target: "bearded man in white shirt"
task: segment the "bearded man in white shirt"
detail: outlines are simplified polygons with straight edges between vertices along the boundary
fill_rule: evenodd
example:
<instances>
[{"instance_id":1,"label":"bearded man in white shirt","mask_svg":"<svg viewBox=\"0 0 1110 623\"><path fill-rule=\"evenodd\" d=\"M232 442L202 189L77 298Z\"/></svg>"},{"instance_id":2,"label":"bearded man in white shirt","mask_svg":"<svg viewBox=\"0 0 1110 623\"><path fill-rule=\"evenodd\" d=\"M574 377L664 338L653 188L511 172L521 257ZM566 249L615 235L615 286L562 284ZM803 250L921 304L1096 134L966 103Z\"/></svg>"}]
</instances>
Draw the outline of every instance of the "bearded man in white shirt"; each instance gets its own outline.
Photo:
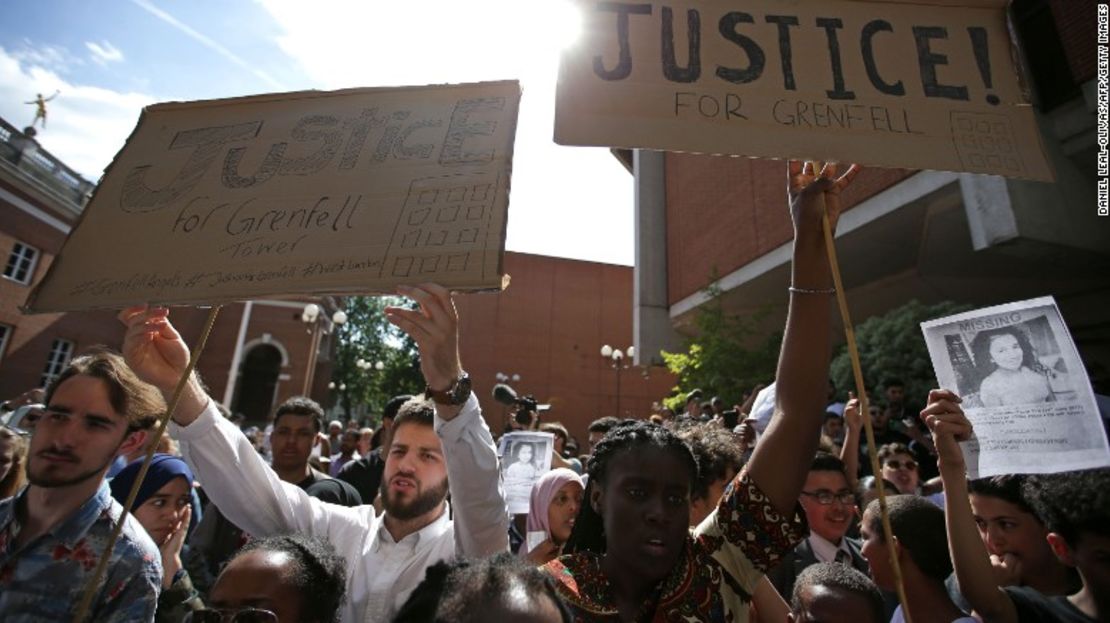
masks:
<instances>
[{"instance_id":1,"label":"bearded man in white shirt","mask_svg":"<svg viewBox=\"0 0 1110 623\"><path fill-rule=\"evenodd\" d=\"M449 292L436 284L398 288L398 292L417 301L419 309L386 308L387 318L417 341L428 396L434 400L406 404L395 423L381 486L385 512L377 517L371 505L348 508L323 503L277 477L236 427L220 416L197 379L190 379L169 429L181 443L182 452L211 499L232 522L258 537L295 532L327 539L346 560L348 600L341 613L343 622L388 621L422 579L428 565L458 556L485 557L508 549L506 503L499 483L497 451L459 359L456 311ZM137 307L122 311L119 318L128 327L123 350L128 364L142 378L170 396L187 365L189 349L170 323L167 309ZM450 490L454 510L449 513L445 499Z\"/></svg>"}]
</instances>

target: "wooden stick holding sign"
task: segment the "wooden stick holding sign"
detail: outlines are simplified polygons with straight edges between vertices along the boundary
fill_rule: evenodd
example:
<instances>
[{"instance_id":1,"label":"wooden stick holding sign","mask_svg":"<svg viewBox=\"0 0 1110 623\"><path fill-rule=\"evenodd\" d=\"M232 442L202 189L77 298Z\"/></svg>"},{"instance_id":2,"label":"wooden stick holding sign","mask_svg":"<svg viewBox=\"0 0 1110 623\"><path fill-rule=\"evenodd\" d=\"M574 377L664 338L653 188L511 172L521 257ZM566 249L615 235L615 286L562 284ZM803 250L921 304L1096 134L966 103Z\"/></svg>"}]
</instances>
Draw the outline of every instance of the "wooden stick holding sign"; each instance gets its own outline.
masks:
<instances>
[{"instance_id":1,"label":"wooden stick holding sign","mask_svg":"<svg viewBox=\"0 0 1110 623\"><path fill-rule=\"evenodd\" d=\"M832 225L826 212L823 218L823 227L829 263L840 313L844 327L846 342L851 362L861 413L868 414L868 400L859 355L841 276L836 251ZM887 540L893 535L888 512L885 490L875 446L875 440L871 418L866 416L862 418L867 439L868 454L873 473L876 474L876 481L882 527ZM897 594L901 604L907 604L903 579L896 549L891 547L889 553ZM817 161L810 161L805 164L802 172L825 177L834 177L836 172L836 164ZM903 613L906 623L913 623L908 607L903 607Z\"/></svg>"},{"instance_id":2,"label":"wooden stick holding sign","mask_svg":"<svg viewBox=\"0 0 1110 623\"><path fill-rule=\"evenodd\" d=\"M157 448L158 443L165 431L179 403L183 390L191 377L217 317L220 307L215 305L210 310L199 340L191 352L187 366L176 386L171 400L164 415L160 419L153 435L147 443L147 452L142 465L125 501L118 521L105 546L93 575L86 587L73 619L73 623L82 623L89 612L93 600L107 569L107 565L119 536L132 508Z\"/></svg>"}]
</instances>

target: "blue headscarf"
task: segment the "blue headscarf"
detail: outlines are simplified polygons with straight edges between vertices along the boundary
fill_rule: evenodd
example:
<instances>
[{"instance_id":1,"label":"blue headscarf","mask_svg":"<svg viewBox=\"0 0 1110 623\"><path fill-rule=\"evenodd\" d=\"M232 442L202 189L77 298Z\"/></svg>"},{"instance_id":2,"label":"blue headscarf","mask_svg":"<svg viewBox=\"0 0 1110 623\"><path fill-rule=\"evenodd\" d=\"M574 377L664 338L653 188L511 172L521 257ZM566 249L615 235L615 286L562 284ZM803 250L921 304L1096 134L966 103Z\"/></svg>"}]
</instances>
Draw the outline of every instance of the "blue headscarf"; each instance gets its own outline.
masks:
<instances>
[{"instance_id":1,"label":"blue headscarf","mask_svg":"<svg viewBox=\"0 0 1110 623\"><path fill-rule=\"evenodd\" d=\"M139 508L159 490L175 478L182 477L189 483L191 492L194 478L190 469L183 459L172 455L159 453L154 456L135 500L133 510ZM125 502L138 474L145 457L134 460L122 469L109 483L112 496L121 504ZM190 523L190 532L200 518L195 503ZM191 496L195 499L195 493Z\"/></svg>"}]
</instances>

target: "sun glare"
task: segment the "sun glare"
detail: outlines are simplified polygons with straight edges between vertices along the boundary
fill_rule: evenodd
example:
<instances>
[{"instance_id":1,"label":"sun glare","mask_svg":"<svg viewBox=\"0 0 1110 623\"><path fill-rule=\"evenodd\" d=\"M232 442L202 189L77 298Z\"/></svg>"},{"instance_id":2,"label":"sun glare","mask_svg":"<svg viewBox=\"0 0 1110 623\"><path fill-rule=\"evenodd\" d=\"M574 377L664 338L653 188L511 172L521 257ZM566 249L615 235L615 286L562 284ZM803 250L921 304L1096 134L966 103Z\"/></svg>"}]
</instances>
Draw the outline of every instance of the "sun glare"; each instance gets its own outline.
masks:
<instances>
[{"instance_id":1,"label":"sun glare","mask_svg":"<svg viewBox=\"0 0 1110 623\"><path fill-rule=\"evenodd\" d=\"M572 46L579 40L582 30L582 13L576 3L570 0L554 0L551 4L551 17L548 25L549 41L557 53Z\"/></svg>"}]
</instances>

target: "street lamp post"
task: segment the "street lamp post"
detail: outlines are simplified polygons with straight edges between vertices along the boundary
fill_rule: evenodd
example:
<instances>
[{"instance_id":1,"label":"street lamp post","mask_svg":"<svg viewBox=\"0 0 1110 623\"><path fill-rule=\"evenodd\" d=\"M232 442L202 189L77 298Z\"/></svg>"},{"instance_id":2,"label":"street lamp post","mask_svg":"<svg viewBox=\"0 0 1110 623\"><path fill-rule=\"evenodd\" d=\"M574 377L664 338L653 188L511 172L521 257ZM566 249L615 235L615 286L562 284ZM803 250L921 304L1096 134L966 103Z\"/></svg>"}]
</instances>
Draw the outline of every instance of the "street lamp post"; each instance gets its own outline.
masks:
<instances>
[{"instance_id":1,"label":"street lamp post","mask_svg":"<svg viewBox=\"0 0 1110 623\"><path fill-rule=\"evenodd\" d=\"M330 319L321 315L321 308L316 303L307 303L303 309L300 318L303 323L307 326L306 330L312 334L310 349L302 394L308 397L314 376L320 342L323 334L330 333L333 329L346 323L348 318L346 313L342 310L338 310L333 313Z\"/></svg>"},{"instance_id":2,"label":"street lamp post","mask_svg":"<svg viewBox=\"0 0 1110 623\"><path fill-rule=\"evenodd\" d=\"M600 355L610 366L616 370L616 416L620 418L621 382L621 374L622 370L631 367L623 364L626 356L631 359L634 355L634 347L630 345L627 349L627 354L619 349L613 349L610 345L606 344L600 348Z\"/></svg>"}]
</instances>

